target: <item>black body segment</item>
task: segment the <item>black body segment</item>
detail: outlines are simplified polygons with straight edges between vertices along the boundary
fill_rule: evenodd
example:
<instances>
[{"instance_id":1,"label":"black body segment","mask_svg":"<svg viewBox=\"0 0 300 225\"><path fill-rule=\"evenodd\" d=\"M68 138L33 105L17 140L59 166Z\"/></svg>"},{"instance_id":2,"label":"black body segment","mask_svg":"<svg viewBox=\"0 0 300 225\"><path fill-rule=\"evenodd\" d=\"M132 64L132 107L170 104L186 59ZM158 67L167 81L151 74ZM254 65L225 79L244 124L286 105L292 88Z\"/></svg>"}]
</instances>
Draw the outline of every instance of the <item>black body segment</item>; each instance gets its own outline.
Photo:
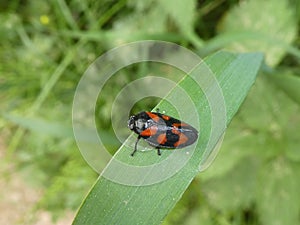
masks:
<instances>
[{"instance_id":1,"label":"black body segment","mask_svg":"<svg viewBox=\"0 0 300 225\"><path fill-rule=\"evenodd\" d=\"M158 155L160 155L160 148L166 148L170 149L181 148L188 146L192 144L197 140L198 136L198 132L195 128L188 124L172 117L159 113L160 112L155 113L155 112L144 111L132 116L128 121L128 127L133 131L139 135L136 142L134 152L133 150L132 157L137 150L137 144L141 137L151 145L158 149Z\"/></svg>"}]
</instances>

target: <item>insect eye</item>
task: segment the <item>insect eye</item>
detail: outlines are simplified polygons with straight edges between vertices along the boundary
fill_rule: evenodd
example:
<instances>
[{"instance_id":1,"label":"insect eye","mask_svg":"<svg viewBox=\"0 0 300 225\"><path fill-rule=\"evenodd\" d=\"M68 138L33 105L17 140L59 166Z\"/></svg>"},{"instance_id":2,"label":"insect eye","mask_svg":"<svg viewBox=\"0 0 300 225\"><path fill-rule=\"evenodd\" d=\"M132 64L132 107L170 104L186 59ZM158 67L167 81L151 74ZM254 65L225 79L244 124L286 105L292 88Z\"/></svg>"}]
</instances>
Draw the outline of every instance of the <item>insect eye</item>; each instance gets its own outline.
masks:
<instances>
[{"instance_id":1,"label":"insect eye","mask_svg":"<svg viewBox=\"0 0 300 225\"><path fill-rule=\"evenodd\" d=\"M132 130L134 128L134 124L135 120L134 116L131 116L129 120L128 121L128 128Z\"/></svg>"}]
</instances>

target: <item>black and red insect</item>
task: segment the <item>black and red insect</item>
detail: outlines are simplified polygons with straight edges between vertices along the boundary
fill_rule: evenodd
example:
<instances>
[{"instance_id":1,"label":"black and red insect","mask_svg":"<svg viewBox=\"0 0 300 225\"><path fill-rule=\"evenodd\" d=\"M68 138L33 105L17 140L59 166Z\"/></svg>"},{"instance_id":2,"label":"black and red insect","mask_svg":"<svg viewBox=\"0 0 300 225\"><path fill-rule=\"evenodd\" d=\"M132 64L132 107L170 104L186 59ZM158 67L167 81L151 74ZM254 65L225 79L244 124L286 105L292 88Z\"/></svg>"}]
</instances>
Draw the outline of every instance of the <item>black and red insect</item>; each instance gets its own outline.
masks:
<instances>
[{"instance_id":1,"label":"black and red insect","mask_svg":"<svg viewBox=\"0 0 300 225\"><path fill-rule=\"evenodd\" d=\"M161 155L160 149L163 148L173 149L186 147L192 144L197 140L198 136L198 132L195 128L188 124L172 117L167 115L162 114L158 112L156 113L154 112L144 111L130 117L128 121L128 128L138 134L137 141L136 139L134 150L131 154L132 157L137 150L138 141L142 138L149 144L157 149L157 154Z\"/></svg>"}]
</instances>

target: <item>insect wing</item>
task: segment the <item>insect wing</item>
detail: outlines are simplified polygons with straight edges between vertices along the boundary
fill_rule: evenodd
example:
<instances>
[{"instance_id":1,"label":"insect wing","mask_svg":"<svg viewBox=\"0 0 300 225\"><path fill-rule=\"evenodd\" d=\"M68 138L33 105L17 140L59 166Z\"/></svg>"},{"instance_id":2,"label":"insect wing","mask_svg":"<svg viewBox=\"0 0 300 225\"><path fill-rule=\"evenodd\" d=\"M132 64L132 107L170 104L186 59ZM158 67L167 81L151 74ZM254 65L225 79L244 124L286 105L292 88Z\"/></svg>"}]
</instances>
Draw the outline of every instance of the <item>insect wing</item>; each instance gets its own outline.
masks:
<instances>
[{"instance_id":1,"label":"insect wing","mask_svg":"<svg viewBox=\"0 0 300 225\"><path fill-rule=\"evenodd\" d=\"M158 113L149 112L149 116L153 119L153 125L156 131L154 135L151 135L144 139L149 143L149 144L156 147L167 148L182 148L192 144L197 140L198 136L198 131L190 125L172 117Z\"/></svg>"}]
</instances>

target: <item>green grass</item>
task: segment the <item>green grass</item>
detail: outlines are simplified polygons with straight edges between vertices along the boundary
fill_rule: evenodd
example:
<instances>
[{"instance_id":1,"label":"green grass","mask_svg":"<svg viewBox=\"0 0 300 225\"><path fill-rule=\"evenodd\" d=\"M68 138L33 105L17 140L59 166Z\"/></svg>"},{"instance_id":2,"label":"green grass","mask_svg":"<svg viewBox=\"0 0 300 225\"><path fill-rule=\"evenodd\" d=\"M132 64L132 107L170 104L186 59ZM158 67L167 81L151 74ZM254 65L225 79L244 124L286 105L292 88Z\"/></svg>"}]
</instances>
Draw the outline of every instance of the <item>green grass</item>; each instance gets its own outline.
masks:
<instances>
[{"instance_id":1,"label":"green grass","mask_svg":"<svg viewBox=\"0 0 300 225\"><path fill-rule=\"evenodd\" d=\"M159 164L142 171L138 166L133 171L128 167L123 168L112 162L104 169L104 172L98 180L85 200L73 224L159 224L173 207L180 198L194 177L198 174L199 170L213 150L215 146L225 130L225 126L211 132L216 132L213 142L210 146L208 144L212 127L213 115L209 106L205 95L198 91L199 87L188 75L169 94L157 107L172 111L165 102L173 98L180 99L179 91L179 87L184 89L188 93L195 105L201 123L200 137L195 151L190 159L183 159L187 157L181 153L182 159L177 157L168 161L169 167L174 168L173 176L168 178L168 168L160 169L159 165L168 153L163 150L163 157L158 157L152 152L141 154L137 154L133 159L129 156L132 149L124 146L120 149L113 160L118 160L129 165L136 164L140 166L150 165L154 162ZM223 93L227 112L224 116L224 123L228 124L238 109L250 88L253 84L262 60L262 54L254 54L236 55L225 53L218 53L206 59L206 63L210 65L210 69L217 75L217 79ZM196 72L192 72L192 77L198 77L203 75L197 71L206 71L205 68L198 68ZM175 165L182 160L187 160L186 164L180 169ZM166 178L160 181L158 174L165 174ZM217 92L215 90L210 94L215 96ZM159 179L156 181L151 179ZM133 185L129 185L131 181Z\"/></svg>"},{"instance_id":2,"label":"green grass","mask_svg":"<svg viewBox=\"0 0 300 225\"><path fill-rule=\"evenodd\" d=\"M215 161L209 169L201 173L186 172L176 188L176 175L169 181L176 193L171 192L167 184L160 183L153 187L124 187L132 197L129 202L119 186L101 177L92 190L93 194L106 183L112 189L109 193L120 192L105 203L90 203L93 199L90 194L82 207L75 221L99 219L88 215L92 210L85 213L87 208L107 207L110 202L111 208L116 209L118 200L124 200L124 212L117 211L116 217L111 217L109 213L102 217L107 221L115 221L139 203L143 206L138 213L146 214L148 221L158 224L165 217L163 224L218 224L299 224L299 204L297 193L300 157L298 147L300 65L299 40L300 3L296 0L270 1L249 0L244 2L215 0L211 1L160 1L149 0L145 1L92 1L63 1L34 2L13 0L1 4L0 17L0 100L1 107L0 138L5 140L5 157L0 163L13 164L16 171L22 174L28 183L32 183L43 190L45 194L35 209L45 209L50 211L54 217L61 216L68 209L74 210L78 209L84 197L97 178L97 174L86 164L79 152L72 134L72 102L76 87L83 73L97 57L114 47L133 41L149 39L175 42L192 50L201 56L211 59L224 55L211 63L221 73L216 76L223 77L222 62L233 60L237 64L227 65L242 70L240 76L252 69L243 70L235 57L251 57L243 52L263 52L265 60L262 70L249 94L229 126L224 141ZM123 77L113 78L97 103L96 113L98 130L104 130L105 143L112 153L120 147L111 128L111 107L116 96L124 85L147 74L162 74L167 78L173 78L166 68L157 66L138 65L121 72ZM139 152L132 163L142 163L146 160L157 160L156 154ZM147 99L136 104L135 109L148 110L156 105L157 100ZM228 123L242 101L225 103L235 107L227 107ZM168 190L176 200L165 199L155 208L153 202L163 198ZM163 101L161 106L169 114L177 116L177 112ZM123 149L116 156L126 160L131 149ZM225 98L234 100L235 92L226 92ZM213 55L220 48L237 54L220 53ZM206 130L205 122L208 117L204 116L200 128ZM93 143L86 135L83 140ZM203 109L197 105L197 114ZM159 184L166 185L161 191ZM151 194L140 197L144 192ZM223 82L230 81L225 76ZM232 90L233 83L227 87ZM199 156L206 153L199 151ZM186 79L180 84L185 85Z\"/></svg>"}]
</instances>

